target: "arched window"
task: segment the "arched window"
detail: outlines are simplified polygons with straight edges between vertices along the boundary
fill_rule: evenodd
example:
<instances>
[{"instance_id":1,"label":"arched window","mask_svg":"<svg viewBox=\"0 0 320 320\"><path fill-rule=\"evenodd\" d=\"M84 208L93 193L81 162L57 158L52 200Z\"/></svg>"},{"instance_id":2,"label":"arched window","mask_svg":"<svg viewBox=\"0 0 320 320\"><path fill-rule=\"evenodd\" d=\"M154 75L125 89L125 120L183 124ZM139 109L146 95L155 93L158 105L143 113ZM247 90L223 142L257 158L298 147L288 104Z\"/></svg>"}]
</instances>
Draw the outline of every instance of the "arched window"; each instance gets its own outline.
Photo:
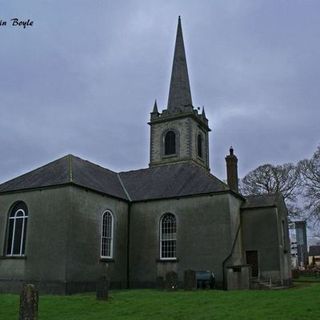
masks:
<instances>
[{"instance_id":1,"label":"arched window","mask_svg":"<svg viewBox=\"0 0 320 320\"><path fill-rule=\"evenodd\" d=\"M113 256L113 227L114 221L112 213L109 211L103 212L102 221L101 244L101 257L104 258L112 258Z\"/></svg>"},{"instance_id":2,"label":"arched window","mask_svg":"<svg viewBox=\"0 0 320 320\"><path fill-rule=\"evenodd\" d=\"M170 130L170 131L167 132L165 136L164 147L164 154L167 155L175 154L176 152L176 136L174 132Z\"/></svg>"},{"instance_id":3,"label":"arched window","mask_svg":"<svg viewBox=\"0 0 320 320\"><path fill-rule=\"evenodd\" d=\"M160 224L160 258L163 259L175 259L176 257L176 219L174 215L170 213L166 213L161 219Z\"/></svg>"},{"instance_id":4,"label":"arched window","mask_svg":"<svg viewBox=\"0 0 320 320\"><path fill-rule=\"evenodd\" d=\"M198 155L198 156L202 158L203 156L203 139L201 134L199 132L197 139Z\"/></svg>"},{"instance_id":5,"label":"arched window","mask_svg":"<svg viewBox=\"0 0 320 320\"><path fill-rule=\"evenodd\" d=\"M9 215L8 224L7 241L7 245L6 256L23 256L25 253L25 248L27 228L28 211L27 207L24 202L20 202L15 204L11 210Z\"/></svg>"}]
</instances>

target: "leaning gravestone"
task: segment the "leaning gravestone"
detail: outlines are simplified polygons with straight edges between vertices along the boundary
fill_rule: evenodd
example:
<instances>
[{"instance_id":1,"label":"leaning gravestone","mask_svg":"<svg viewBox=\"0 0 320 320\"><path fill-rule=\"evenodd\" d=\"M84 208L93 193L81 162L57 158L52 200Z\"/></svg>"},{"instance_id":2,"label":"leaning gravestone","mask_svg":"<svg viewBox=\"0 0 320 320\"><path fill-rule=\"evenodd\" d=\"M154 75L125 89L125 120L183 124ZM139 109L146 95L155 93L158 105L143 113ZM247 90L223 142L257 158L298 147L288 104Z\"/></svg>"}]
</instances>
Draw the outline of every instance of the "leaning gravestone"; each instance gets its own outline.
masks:
<instances>
[{"instance_id":1,"label":"leaning gravestone","mask_svg":"<svg viewBox=\"0 0 320 320\"><path fill-rule=\"evenodd\" d=\"M175 290L177 289L178 279L177 273L173 271L171 271L166 274L165 282L165 286L167 290Z\"/></svg>"},{"instance_id":2,"label":"leaning gravestone","mask_svg":"<svg viewBox=\"0 0 320 320\"><path fill-rule=\"evenodd\" d=\"M197 288L196 273L194 270L185 270L184 273L184 289L187 290L195 290Z\"/></svg>"},{"instance_id":3,"label":"leaning gravestone","mask_svg":"<svg viewBox=\"0 0 320 320\"><path fill-rule=\"evenodd\" d=\"M23 287L22 291L20 295L20 305L19 316L19 320L37 320L38 318L38 301L39 299L38 292L33 284L24 284Z\"/></svg>"}]
</instances>

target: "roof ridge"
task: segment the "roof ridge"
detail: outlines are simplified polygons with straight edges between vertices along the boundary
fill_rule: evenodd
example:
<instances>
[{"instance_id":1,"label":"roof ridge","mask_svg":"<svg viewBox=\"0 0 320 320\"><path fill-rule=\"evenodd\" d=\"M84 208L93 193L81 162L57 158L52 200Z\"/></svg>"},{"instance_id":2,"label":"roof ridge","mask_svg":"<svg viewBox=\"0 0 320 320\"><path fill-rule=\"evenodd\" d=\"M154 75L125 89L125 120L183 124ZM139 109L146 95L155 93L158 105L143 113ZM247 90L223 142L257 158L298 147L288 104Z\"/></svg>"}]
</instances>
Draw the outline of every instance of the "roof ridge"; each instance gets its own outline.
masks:
<instances>
[{"instance_id":1,"label":"roof ridge","mask_svg":"<svg viewBox=\"0 0 320 320\"><path fill-rule=\"evenodd\" d=\"M68 156L68 169L69 173L68 177L70 182L73 182L73 176L72 157L73 157L70 153Z\"/></svg>"},{"instance_id":2,"label":"roof ridge","mask_svg":"<svg viewBox=\"0 0 320 320\"><path fill-rule=\"evenodd\" d=\"M151 167L147 168L135 169L127 171L121 171L117 173L119 174L123 174L133 172L143 171L148 170L156 168L154 167L149 168Z\"/></svg>"},{"instance_id":3,"label":"roof ridge","mask_svg":"<svg viewBox=\"0 0 320 320\"><path fill-rule=\"evenodd\" d=\"M100 168L112 173L117 174L117 172L109 169L93 162L89 160L81 158L82 157L72 155L71 153L70 156L72 156L72 157L84 162L88 163L89 164Z\"/></svg>"},{"instance_id":4,"label":"roof ridge","mask_svg":"<svg viewBox=\"0 0 320 320\"><path fill-rule=\"evenodd\" d=\"M120 174L121 173L117 173L117 176L122 188L123 188L124 191L127 197L130 202L132 201L132 199L122 180Z\"/></svg>"}]
</instances>

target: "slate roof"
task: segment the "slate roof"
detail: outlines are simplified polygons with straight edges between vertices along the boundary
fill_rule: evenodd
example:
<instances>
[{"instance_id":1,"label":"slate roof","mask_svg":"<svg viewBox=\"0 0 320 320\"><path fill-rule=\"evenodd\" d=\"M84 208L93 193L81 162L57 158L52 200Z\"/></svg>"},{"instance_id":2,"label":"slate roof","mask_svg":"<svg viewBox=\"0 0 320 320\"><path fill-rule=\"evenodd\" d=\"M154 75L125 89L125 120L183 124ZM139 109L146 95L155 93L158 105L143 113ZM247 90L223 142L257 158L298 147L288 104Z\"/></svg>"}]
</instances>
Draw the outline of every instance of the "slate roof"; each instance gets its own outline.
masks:
<instances>
[{"instance_id":1,"label":"slate roof","mask_svg":"<svg viewBox=\"0 0 320 320\"><path fill-rule=\"evenodd\" d=\"M70 183L89 188L115 197L127 200L127 197L123 189L116 173L85 160L72 155L68 155L45 165L0 185L0 193L21 190L39 188L62 185Z\"/></svg>"},{"instance_id":2,"label":"slate roof","mask_svg":"<svg viewBox=\"0 0 320 320\"><path fill-rule=\"evenodd\" d=\"M243 209L255 208L264 207L269 207L276 206L277 202L279 198L279 194L265 194L261 195L253 195L245 196L246 201L244 203L242 206Z\"/></svg>"},{"instance_id":3,"label":"slate roof","mask_svg":"<svg viewBox=\"0 0 320 320\"><path fill-rule=\"evenodd\" d=\"M229 187L202 167L186 163L181 163L179 164L175 164L165 165L133 171L125 172L121 172L120 176L127 191L133 201L178 197L199 194L205 194L219 192L228 191Z\"/></svg>"},{"instance_id":4,"label":"slate roof","mask_svg":"<svg viewBox=\"0 0 320 320\"><path fill-rule=\"evenodd\" d=\"M72 170L73 174L72 178L72 182L78 185L101 192L115 197L123 199L128 200L128 199L118 177L117 173L85 160L72 156L77 161L73 161Z\"/></svg>"},{"instance_id":5,"label":"slate roof","mask_svg":"<svg viewBox=\"0 0 320 320\"><path fill-rule=\"evenodd\" d=\"M34 170L8 181L0 185L0 192L5 192L19 190L38 188L55 185L59 185L64 184L69 181L68 162L67 157L63 157Z\"/></svg>"},{"instance_id":6,"label":"slate roof","mask_svg":"<svg viewBox=\"0 0 320 320\"><path fill-rule=\"evenodd\" d=\"M229 187L202 167L186 163L173 164L132 171L117 173L72 155L66 156L0 185L0 193L62 185L71 183L122 199L126 200L139 201L177 197L192 195L204 194L228 191Z\"/></svg>"},{"instance_id":7,"label":"slate roof","mask_svg":"<svg viewBox=\"0 0 320 320\"><path fill-rule=\"evenodd\" d=\"M309 249L309 256L320 256L320 246L318 245L314 245L316 246L310 246Z\"/></svg>"}]
</instances>

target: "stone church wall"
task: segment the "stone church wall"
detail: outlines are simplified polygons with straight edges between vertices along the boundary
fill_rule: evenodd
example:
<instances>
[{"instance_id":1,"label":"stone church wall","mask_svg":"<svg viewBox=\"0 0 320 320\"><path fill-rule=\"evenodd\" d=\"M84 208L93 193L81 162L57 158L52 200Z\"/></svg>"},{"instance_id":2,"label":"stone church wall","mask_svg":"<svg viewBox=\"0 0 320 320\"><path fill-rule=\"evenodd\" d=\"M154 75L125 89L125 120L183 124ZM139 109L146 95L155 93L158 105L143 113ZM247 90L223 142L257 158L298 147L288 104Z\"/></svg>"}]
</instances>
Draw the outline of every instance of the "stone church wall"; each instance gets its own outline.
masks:
<instances>
[{"instance_id":1,"label":"stone church wall","mask_svg":"<svg viewBox=\"0 0 320 320\"><path fill-rule=\"evenodd\" d=\"M131 210L130 235L130 287L153 287L157 278L170 269L177 272L180 283L183 278L183 272L188 269L199 271L209 270L215 272L217 287L222 286L223 280L222 264L224 260L230 253L233 240L232 236L236 232L230 228L237 223L230 223L232 219L240 215L237 206L230 208L230 194L216 194L212 196L205 195L178 199L171 199L134 203ZM160 218L165 213L173 213L177 220L177 262L168 262L160 260L160 246L159 242ZM229 209L234 210L231 215Z\"/></svg>"},{"instance_id":2,"label":"stone church wall","mask_svg":"<svg viewBox=\"0 0 320 320\"><path fill-rule=\"evenodd\" d=\"M243 235L244 251L257 251L258 256L259 276L261 277L274 275L274 278L279 278L280 261L279 260L279 244L277 226L276 208L262 208L256 209L246 210L242 212L242 221Z\"/></svg>"},{"instance_id":3,"label":"stone church wall","mask_svg":"<svg viewBox=\"0 0 320 320\"><path fill-rule=\"evenodd\" d=\"M44 288L48 292L61 293L65 292L66 263L67 249L66 245L67 241L67 214L70 210L69 200L70 196L70 187L62 187L58 188L54 188L13 193L9 194L1 194L0 199L0 248L2 256L0 260L0 291L19 291L23 281L36 283L40 288ZM5 257L6 243L6 231L8 220L8 216L11 206L17 201L21 201L25 202L28 208L28 216L25 257Z\"/></svg>"},{"instance_id":4,"label":"stone church wall","mask_svg":"<svg viewBox=\"0 0 320 320\"><path fill-rule=\"evenodd\" d=\"M243 254L242 239L241 221L240 216L240 207L242 203L239 199L230 195L228 198L230 210L229 209L230 219L230 228L232 243L234 246L233 251L231 256L225 263L226 266L239 265L243 264L244 260Z\"/></svg>"},{"instance_id":5,"label":"stone church wall","mask_svg":"<svg viewBox=\"0 0 320 320\"><path fill-rule=\"evenodd\" d=\"M279 210L275 207L268 207L264 208L256 208L243 210L242 215L242 219L243 241L244 251L257 251L258 257L258 265L259 271L258 278L265 280L269 280L270 279L275 282L280 282L280 284L288 285L291 278L289 264L288 266L289 248L288 249L289 239L287 233L287 220L286 215L283 211ZM284 235L282 229L282 221L284 221Z\"/></svg>"},{"instance_id":6,"label":"stone church wall","mask_svg":"<svg viewBox=\"0 0 320 320\"><path fill-rule=\"evenodd\" d=\"M124 201L113 198L80 188L74 187L71 194L72 212L69 218L68 250L66 277L69 291L88 291L87 287L92 290L95 290L95 283L96 279L104 274L106 267L111 283L111 287L120 288L126 288L127 284L127 230L128 204ZM100 260L101 235L102 215L106 210L110 210L114 217L113 259Z\"/></svg>"},{"instance_id":7,"label":"stone church wall","mask_svg":"<svg viewBox=\"0 0 320 320\"><path fill-rule=\"evenodd\" d=\"M126 287L127 237L127 210L128 206L126 202L73 186L61 186L61 187L0 195L0 248L1 252L0 265L0 292L19 292L24 281L33 283L39 288L40 292L66 294L76 292L95 290L96 281L105 270L107 262L112 287ZM6 229L8 216L11 206L17 201L24 201L27 205L29 214L28 218L25 257L5 257ZM107 261L100 261L101 222L102 214L107 209L111 210L115 217L114 240L114 259Z\"/></svg>"},{"instance_id":8,"label":"stone church wall","mask_svg":"<svg viewBox=\"0 0 320 320\"><path fill-rule=\"evenodd\" d=\"M291 284L292 275L291 274L291 254L290 250L291 246L289 235L288 218L288 214L286 206L283 198L279 198L277 206L278 224L278 228L279 240L281 237L282 241L281 242L279 256L280 254L280 263L282 276L284 280L284 284L287 285Z\"/></svg>"},{"instance_id":9,"label":"stone church wall","mask_svg":"<svg viewBox=\"0 0 320 320\"><path fill-rule=\"evenodd\" d=\"M203 165L209 168L209 136L207 131L202 129L201 128L197 122L192 119L189 119L191 130L191 156L198 164ZM202 143L203 151L203 156L201 159L198 155L198 149L197 147L198 143L197 138L198 140L198 134L201 133L203 138L203 145Z\"/></svg>"}]
</instances>

